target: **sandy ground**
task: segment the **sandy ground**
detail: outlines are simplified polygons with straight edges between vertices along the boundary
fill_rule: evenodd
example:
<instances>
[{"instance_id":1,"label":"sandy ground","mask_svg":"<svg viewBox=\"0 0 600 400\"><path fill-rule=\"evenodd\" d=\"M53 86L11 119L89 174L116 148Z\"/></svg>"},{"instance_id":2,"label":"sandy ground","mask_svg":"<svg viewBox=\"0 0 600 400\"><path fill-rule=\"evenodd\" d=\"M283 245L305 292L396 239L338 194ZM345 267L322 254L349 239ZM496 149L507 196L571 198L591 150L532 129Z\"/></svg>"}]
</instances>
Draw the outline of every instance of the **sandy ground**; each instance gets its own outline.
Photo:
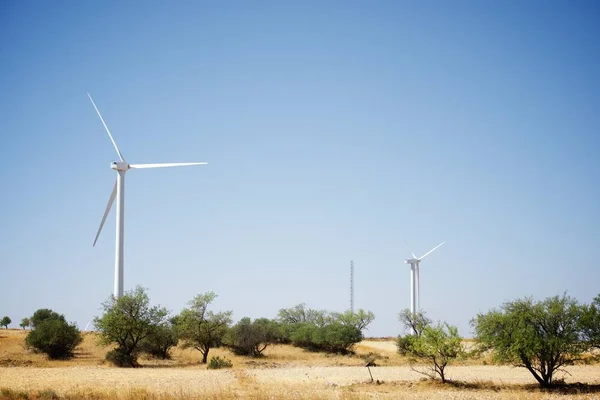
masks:
<instances>
[{"instance_id":1,"label":"sandy ground","mask_svg":"<svg viewBox=\"0 0 600 400\"><path fill-rule=\"evenodd\" d=\"M47 368L9 367L0 368L0 386L7 386L19 390L37 390L51 388L59 392L64 392L88 389L108 389L123 390L140 388L159 393L196 393L217 392L236 388L244 380L253 381L260 384L317 387L333 387L365 382L369 380L368 370L363 367L295 367L264 369L226 370L212 370L181 368L154 368L122 369L87 366L83 367ZM512 383L529 384L535 383L532 376L524 369L498 366L457 366L448 368L448 378L472 382L489 381L500 384ZM419 380L422 376L408 367L375 367L371 369L374 378L386 382ZM600 384L600 366L576 366L568 369L572 376L565 376L566 382L583 382Z\"/></svg>"}]
</instances>

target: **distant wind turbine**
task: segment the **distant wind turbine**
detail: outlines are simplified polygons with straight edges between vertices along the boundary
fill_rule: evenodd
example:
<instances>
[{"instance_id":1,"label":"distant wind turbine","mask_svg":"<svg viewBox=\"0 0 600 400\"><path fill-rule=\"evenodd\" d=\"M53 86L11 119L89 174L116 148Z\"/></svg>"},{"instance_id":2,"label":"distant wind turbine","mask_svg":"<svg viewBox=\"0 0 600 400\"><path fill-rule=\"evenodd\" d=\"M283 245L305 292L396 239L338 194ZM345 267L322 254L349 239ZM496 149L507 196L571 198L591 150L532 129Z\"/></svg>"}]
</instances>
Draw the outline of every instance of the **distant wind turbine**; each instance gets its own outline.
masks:
<instances>
[{"instance_id":1,"label":"distant wind turbine","mask_svg":"<svg viewBox=\"0 0 600 400\"><path fill-rule=\"evenodd\" d=\"M420 311L420 291L419 272L419 268L420 262L434 251L446 242L442 242L442 243L432 249L420 257L417 257L411 249L411 253L413 258L404 260L406 264L410 264L411 272L411 298L410 307L412 315L415 316L418 311ZM406 243L410 251L410 247L407 242Z\"/></svg>"},{"instance_id":2,"label":"distant wind turbine","mask_svg":"<svg viewBox=\"0 0 600 400\"><path fill-rule=\"evenodd\" d=\"M115 269L114 296L119 299L123 294L124 258L124 210L125 204L124 200L125 188L125 174L130 169L158 168L199 165L208 164L204 162L180 163L144 164L128 164L125 160L107 126L93 100L89 92L88 95L116 151L120 161L112 162L110 168L117 171L117 178L115 183L93 244L94 247L97 241L115 198L117 198L116 221L116 236Z\"/></svg>"}]
</instances>

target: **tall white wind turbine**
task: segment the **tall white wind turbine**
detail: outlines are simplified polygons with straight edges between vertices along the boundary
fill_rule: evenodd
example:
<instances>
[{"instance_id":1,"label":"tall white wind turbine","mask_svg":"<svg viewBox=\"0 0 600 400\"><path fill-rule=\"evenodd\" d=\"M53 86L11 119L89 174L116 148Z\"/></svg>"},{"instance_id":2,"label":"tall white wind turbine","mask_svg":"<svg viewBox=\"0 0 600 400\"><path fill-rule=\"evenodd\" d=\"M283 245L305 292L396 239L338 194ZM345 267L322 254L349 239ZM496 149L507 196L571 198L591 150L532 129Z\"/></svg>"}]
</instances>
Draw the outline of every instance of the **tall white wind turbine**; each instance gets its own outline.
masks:
<instances>
[{"instance_id":1,"label":"tall white wind turbine","mask_svg":"<svg viewBox=\"0 0 600 400\"><path fill-rule=\"evenodd\" d=\"M111 169L117 171L117 178L112 191L93 244L94 247L97 241L115 198L117 198L116 221L116 235L115 268L114 296L119 299L123 294L124 256L124 212L125 204L124 200L125 188L125 174L130 169L173 167L199 165L207 164L207 162L177 163L141 164L128 164L125 160L107 126L93 100L89 92L88 95L116 151L120 161L112 162Z\"/></svg>"},{"instance_id":2,"label":"tall white wind turbine","mask_svg":"<svg viewBox=\"0 0 600 400\"><path fill-rule=\"evenodd\" d=\"M420 311L420 295L419 268L420 262L434 251L446 242L441 243L420 257L417 257L411 249L411 253L413 258L405 260L405 263L410 264L411 272L411 296L410 309L413 316L415 316L418 311Z\"/></svg>"}]
</instances>

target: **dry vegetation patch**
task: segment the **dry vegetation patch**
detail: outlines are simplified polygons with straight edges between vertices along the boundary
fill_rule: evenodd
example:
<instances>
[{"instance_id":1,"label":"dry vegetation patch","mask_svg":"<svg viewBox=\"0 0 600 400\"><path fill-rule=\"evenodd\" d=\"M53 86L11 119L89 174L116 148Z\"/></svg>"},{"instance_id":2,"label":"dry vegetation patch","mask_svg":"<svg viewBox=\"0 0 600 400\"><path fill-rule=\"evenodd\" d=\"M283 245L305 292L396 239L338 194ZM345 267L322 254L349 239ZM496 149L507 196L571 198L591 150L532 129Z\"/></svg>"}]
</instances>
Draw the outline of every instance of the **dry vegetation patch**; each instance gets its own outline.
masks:
<instances>
[{"instance_id":1,"label":"dry vegetation patch","mask_svg":"<svg viewBox=\"0 0 600 400\"><path fill-rule=\"evenodd\" d=\"M67 361L53 361L24 349L25 331L3 329L0 333L0 387L4 387L0 399L37 398L132 399L181 399L204 398L227 399L241 398L250 399L365 399L369 398L452 399L527 399L600 398L600 368L598 364L567 367L571 375L564 375L565 381L570 384L552 391L539 390L527 370L506 366L462 365L448 367L448 376L454 383L442 385L435 381L425 380L407 364L407 360L396 353L395 340L365 340L355 347L356 355L330 355L312 352L285 345L270 346L265 351L265 357L253 359L234 355L225 349L212 349L209 356L227 357L235 364L232 370L207 370L198 351L174 348L172 360L140 359L141 368L123 369L112 367L104 361L104 355L110 349L98 346L96 333L84 333L84 342L76 349L76 357ZM366 358L373 358L378 366L370 368L375 382L370 384L370 375L364 366Z\"/></svg>"}]
</instances>

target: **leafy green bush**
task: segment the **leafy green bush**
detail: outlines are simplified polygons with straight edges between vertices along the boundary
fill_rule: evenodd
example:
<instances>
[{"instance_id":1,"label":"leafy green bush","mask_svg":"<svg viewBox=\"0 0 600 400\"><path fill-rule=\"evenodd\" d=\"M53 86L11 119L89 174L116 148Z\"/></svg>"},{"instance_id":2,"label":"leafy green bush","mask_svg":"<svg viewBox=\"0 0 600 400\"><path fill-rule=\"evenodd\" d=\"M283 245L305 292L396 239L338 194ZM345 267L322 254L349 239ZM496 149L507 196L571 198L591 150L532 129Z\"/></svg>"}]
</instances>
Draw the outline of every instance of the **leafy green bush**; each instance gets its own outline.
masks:
<instances>
[{"instance_id":1,"label":"leafy green bush","mask_svg":"<svg viewBox=\"0 0 600 400\"><path fill-rule=\"evenodd\" d=\"M54 315L37 322L34 329L30 332L26 338L26 345L34 350L45 353L52 359L64 359L73 357L73 352L76 346L80 344L83 339L79 330L74 324L70 324L65 321L64 316L54 313Z\"/></svg>"},{"instance_id":2,"label":"leafy green bush","mask_svg":"<svg viewBox=\"0 0 600 400\"><path fill-rule=\"evenodd\" d=\"M501 307L484 314L480 313L471 321L480 351L493 349L493 356L496 361L509 362L518 367L526 368L542 387L551 387L554 383L555 372L579 359L581 354L587 347L585 332L582 336L582 319L587 313L586 307L579 304L577 300L565 295L550 297L542 301L535 301L529 297L504 303Z\"/></svg>"},{"instance_id":3,"label":"leafy green bush","mask_svg":"<svg viewBox=\"0 0 600 400\"><path fill-rule=\"evenodd\" d=\"M137 360L138 354L135 352L129 354L123 349L119 347L110 351L106 354L105 359L114 365L118 367L129 368L138 366Z\"/></svg>"},{"instance_id":4,"label":"leafy green bush","mask_svg":"<svg viewBox=\"0 0 600 400\"><path fill-rule=\"evenodd\" d=\"M260 357L268 345L280 342L281 335L278 323L274 321L263 318L251 322L251 318L244 318L230 329L224 339L224 344L237 355L241 355L255 357Z\"/></svg>"},{"instance_id":5,"label":"leafy green bush","mask_svg":"<svg viewBox=\"0 0 600 400\"><path fill-rule=\"evenodd\" d=\"M344 324L336 321L320 326L307 322L297 324L293 327L290 339L293 345L299 347L312 351L320 351L345 354L350 353L352 346L356 343L360 342L363 338L361 331L357 327Z\"/></svg>"},{"instance_id":6,"label":"leafy green bush","mask_svg":"<svg viewBox=\"0 0 600 400\"><path fill-rule=\"evenodd\" d=\"M127 292L118 299L112 296L103 303L104 313L101 317L95 317L94 323L98 330L100 343L104 345L118 344L117 349L107 353L106 359L119 367L137 367L137 358L141 351L143 343L161 326L166 324L168 312L164 307L150 305L150 298L143 287L138 286L133 290Z\"/></svg>"},{"instance_id":7,"label":"leafy green bush","mask_svg":"<svg viewBox=\"0 0 600 400\"><path fill-rule=\"evenodd\" d=\"M323 350L334 353L340 353L345 354L350 352L353 345L361 341L363 337L360 329L355 326L349 325L344 325L338 321L318 329L315 333L318 335L318 340L313 339Z\"/></svg>"},{"instance_id":8,"label":"leafy green bush","mask_svg":"<svg viewBox=\"0 0 600 400\"><path fill-rule=\"evenodd\" d=\"M206 364L208 360L209 349L221 346L224 338L232 321L232 311L218 312L209 311L208 308L217 296L214 292L208 292L196 296L188 303L189 307L184 309L176 318L176 324L177 330L182 341L182 348L192 348L200 351L202 355L202 363Z\"/></svg>"},{"instance_id":9,"label":"leafy green bush","mask_svg":"<svg viewBox=\"0 0 600 400\"><path fill-rule=\"evenodd\" d=\"M30 325L34 328L39 324L45 320L52 319L58 319L66 322L64 315L57 313L50 309L38 309L33 315L30 319Z\"/></svg>"},{"instance_id":10,"label":"leafy green bush","mask_svg":"<svg viewBox=\"0 0 600 400\"><path fill-rule=\"evenodd\" d=\"M212 356L210 360L207 367L209 369L231 368L233 365L231 361L224 357L222 358L218 356Z\"/></svg>"},{"instance_id":11,"label":"leafy green bush","mask_svg":"<svg viewBox=\"0 0 600 400\"><path fill-rule=\"evenodd\" d=\"M304 322L302 323L297 323L289 325L288 332L290 336L290 341L292 345L310 350L318 351L318 347L313 342L314 333L318 328L315 324L308 322Z\"/></svg>"},{"instance_id":12,"label":"leafy green bush","mask_svg":"<svg viewBox=\"0 0 600 400\"><path fill-rule=\"evenodd\" d=\"M179 339L176 331L173 325L169 324L164 324L155 328L150 334L150 335L143 340L141 346L141 350L155 358L164 359L171 359L170 349L176 346Z\"/></svg>"},{"instance_id":13,"label":"leafy green bush","mask_svg":"<svg viewBox=\"0 0 600 400\"><path fill-rule=\"evenodd\" d=\"M399 337L397 344L399 353L411 357L411 366L416 362L426 365L420 369L412 369L418 372L435 379L438 375L445 384L446 380L446 373L445 369L450 362L464 355L461 344L461 340L457 328L446 323L438 323L434 324L428 324L423 327L419 334L411 334L403 337Z\"/></svg>"},{"instance_id":14,"label":"leafy green bush","mask_svg":"<svg viewBox=\"0 0 600 400\"><path fill-rule=\"evenodd\" d=\"M0 326L4 326L6 330L8 327L8 326L12 321L8 316L4 316L0 321Z\"/></svg>"}]
</instances>

